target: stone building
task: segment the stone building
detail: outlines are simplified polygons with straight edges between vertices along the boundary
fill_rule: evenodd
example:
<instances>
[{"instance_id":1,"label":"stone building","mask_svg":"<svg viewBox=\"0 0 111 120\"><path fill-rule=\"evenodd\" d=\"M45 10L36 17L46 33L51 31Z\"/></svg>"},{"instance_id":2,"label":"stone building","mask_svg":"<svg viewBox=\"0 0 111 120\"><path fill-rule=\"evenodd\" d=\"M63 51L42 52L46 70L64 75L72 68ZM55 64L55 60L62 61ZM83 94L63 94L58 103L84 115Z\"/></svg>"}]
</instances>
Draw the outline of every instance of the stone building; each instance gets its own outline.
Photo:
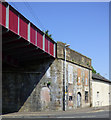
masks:
<instances>
[{"instance_id":1,"label":"stone building","mask_svg":"<svg viewBox=\"0 0 111 120\"><path fill-rule=\"evenodd\" d=\"M37 61L31 62L32 63L27 65L27 64L23 66L18 68L6 65L3 63L2 88L3 88L2 92L3 96L3 103L2 110L3 108L3 113L6 113L18 111L29 111L33 112L38 111L50 111L54 110L61 111L66 107L66 110L72 110L77 108L78 107L87 107L92 105L92 76L91 63L91 59L67 47L66 50L66 63L65 60L65 52L64 50L65 44L61 42L57 42L57 57L55 60L54 58L42 59ZM65 76L66 78L66 91L64 91L65 83ZM66 68L66 72L65 74L65 70ZM66 101L65 103L65 99L66 97Z\"/></svg>"},{"instance_id":2,"label":"stone building","mask_svg":"<svg viewBox=\"0 0 111 120\"><path fill-rule=\"evenodd\" d=\"M66 82L67 89L66 96L67 96L66 103L66 108L67 110L72 109L74 109L78 107L84 107L91 106L92 103L91 98L91 81L92 77L91 64L91 59L73 50L69 48L66 48ZM64 71L65 64L64 66L65 61L64 60L65 56L65 52L64 50L65 44L58 42L57 45L57 60L61 62L61 68L63 71L62 73L61 71L61 75L63 78L61 79L63 84L64 80Z\"/></svg>"},{"instance_id":3,"label":"stone building","mask_svg":"<svg viewBox=\"0 0 111 120\"><path fill-rule=\"evenodd\" d=\"M107 106L111 105L111 81L109 81L109 80L105 78L100 75L93 73L92 76L92 104L93 102L92 106L94 107Z\"/></svg>"}]
</instances>

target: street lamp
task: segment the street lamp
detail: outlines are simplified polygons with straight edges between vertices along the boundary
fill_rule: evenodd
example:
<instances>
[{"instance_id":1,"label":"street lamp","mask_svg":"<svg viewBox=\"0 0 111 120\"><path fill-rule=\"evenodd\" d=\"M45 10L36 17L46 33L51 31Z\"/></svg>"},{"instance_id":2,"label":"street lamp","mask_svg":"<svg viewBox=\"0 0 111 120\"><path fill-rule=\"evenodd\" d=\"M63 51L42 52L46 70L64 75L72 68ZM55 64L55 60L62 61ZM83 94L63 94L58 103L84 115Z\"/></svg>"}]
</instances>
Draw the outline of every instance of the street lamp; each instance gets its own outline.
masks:
<instances>
[{"instance_id":1,"label":"street lamp","mask_svg":"<svg viewBox=\"0 0 111 120\"><path fill-rule=\"evenodd\" d=\"M64 50L65 62L65 66L64 64L65 69L63 70L65 70L64 77L64 81L65 85L64 83L65 90L63 91L65 92L64 95L65 95L64 98L65 96L64 103L64 109L66 112L66 108L67 104L66 106L67 101L66 103L67 98L66 100L67 95L66 97L67 92L66 89L67 91L67 86L66 73L66 48L67 48L71 45L67 44L64 46Z\"/></svg>"}]
</instances>

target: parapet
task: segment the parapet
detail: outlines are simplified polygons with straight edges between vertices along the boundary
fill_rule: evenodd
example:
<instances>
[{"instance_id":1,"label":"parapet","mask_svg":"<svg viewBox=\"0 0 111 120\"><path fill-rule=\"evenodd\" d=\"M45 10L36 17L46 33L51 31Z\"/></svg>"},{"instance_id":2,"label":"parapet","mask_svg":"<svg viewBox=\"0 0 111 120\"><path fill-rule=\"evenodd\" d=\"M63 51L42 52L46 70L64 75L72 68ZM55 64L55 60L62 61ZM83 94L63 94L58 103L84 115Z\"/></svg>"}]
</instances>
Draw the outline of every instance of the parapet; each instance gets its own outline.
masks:
<instances>
[{"instance_id":1,"label":"parapet","mask_svg":"<svg viewBox=\"0 0 111 120\"><path fill-rule=\"evenodd\" d=\"M91 69L91 59L83 55L82 54L75 51L67 47L66 50L66 61L68 61L78 65L82 66L86 68ZM64 50L66 43L58 42L57 43L57 58L59 59L63 59L64 61L65 57L65 51Z\"/></svg>"}]
</instances>

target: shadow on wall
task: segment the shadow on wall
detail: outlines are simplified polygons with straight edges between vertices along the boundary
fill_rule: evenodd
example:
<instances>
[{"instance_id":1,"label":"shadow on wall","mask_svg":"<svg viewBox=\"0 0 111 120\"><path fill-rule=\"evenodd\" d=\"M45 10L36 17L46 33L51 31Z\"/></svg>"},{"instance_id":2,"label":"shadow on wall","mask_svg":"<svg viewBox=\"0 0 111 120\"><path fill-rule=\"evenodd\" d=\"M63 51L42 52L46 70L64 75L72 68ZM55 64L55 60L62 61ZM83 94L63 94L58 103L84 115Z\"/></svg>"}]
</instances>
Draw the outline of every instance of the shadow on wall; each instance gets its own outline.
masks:
<instances>
[{"instance_id":1,"label":"shadow on wall","mask_svg":"<svg viewBox=\"0 0 111 120\"><path fill-rule=\"evenodd\" d=\"M15 112L19 111L22 107L23 106L25 106L25 109L29 109L30 112L32 108L36 111L40 109L41 109L40 102L40 95L41 83L40 81L52 63L53 63L54 59L50 58L46 60L43 60L37 61L31 65L27 65L21 68L13 68L4 64L3 63L2 70L2 102L2 114L11 113L11 112ZM33 92L35 87L37 87L37 89L35 93L33 95L32 92ZM25 103L29 98L29 102L25 105Z\"/></svg>"}]
</instances>

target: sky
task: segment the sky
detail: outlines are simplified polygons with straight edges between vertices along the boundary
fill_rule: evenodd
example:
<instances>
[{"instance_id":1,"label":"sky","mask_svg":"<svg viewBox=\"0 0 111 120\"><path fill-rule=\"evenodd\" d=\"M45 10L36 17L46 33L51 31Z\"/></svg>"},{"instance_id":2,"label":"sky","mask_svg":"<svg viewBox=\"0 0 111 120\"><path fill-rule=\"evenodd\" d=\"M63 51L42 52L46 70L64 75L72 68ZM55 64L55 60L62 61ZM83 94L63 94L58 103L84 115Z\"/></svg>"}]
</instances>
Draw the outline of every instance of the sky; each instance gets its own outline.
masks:
<instances>
[{"instance_id":1,"label":"sky","mask_svg":"<svg viewBox=\"0 0 111 120\"><path fill-rule=\"evenodd\" d=\"M109 3L107 2L68 2L27 2L24 0L25 2L17 2L9 3L16 9L29 20L42 30L49 30L49 34L52 34L52 37L56 42L59 41L69 44L70 44L70 48L92 59L92 65L97 72L108 79L109 79Z\"/></svg>"}]
</instances>

